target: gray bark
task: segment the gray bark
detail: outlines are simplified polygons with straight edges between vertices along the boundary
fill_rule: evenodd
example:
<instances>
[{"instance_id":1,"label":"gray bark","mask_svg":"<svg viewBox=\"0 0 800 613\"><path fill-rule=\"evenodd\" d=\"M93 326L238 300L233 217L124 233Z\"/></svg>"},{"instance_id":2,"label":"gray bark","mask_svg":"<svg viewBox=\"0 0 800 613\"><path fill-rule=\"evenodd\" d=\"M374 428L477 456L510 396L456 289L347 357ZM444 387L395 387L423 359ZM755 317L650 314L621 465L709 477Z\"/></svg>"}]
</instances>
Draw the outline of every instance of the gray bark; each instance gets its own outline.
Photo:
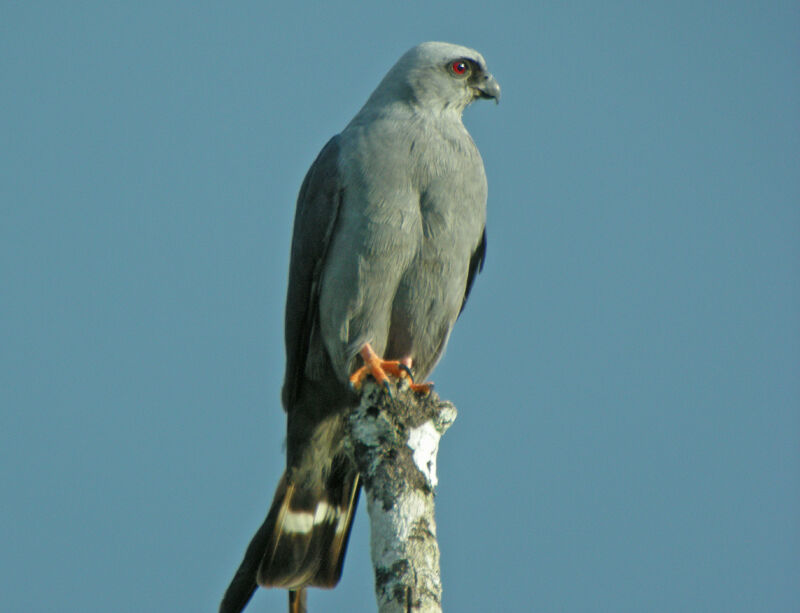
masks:
<instances>
[{"instance_id":1,"label":"gray bark","mask_svg":"<svg viewBox=\"0 0 800 613\"><path fill-rule=\"evenodd\" d=\"M439 438L456 419L456 410L452 403L441 401L434 392L424 396L411 392L404 380L392 388L392 396L369 380L363 386L360 405L351 415L348 422L350 447L363 481L371 527L371 552L375 575L375 586L379 613L440 613L442 591L434 514L434 489L437 483L436 466Z\"/></svg>"}]
</instances>

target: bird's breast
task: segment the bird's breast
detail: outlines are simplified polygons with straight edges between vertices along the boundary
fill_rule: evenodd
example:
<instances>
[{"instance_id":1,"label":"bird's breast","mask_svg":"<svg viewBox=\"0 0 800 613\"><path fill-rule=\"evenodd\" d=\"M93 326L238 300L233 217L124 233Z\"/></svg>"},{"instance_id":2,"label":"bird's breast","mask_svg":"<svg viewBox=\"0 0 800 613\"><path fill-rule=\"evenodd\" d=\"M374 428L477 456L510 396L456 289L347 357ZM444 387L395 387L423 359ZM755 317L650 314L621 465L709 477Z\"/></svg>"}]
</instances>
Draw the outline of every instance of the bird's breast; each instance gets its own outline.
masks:
<instances>
[{"instance_id":1,"label":"bird's breast","mask_svg":"<svg viewBox=\"0 0 800 613\"><path fill-rule=\"evenodd\" d=\"M463 300L470 258L480 239L485 219L486 183L479 155L465 131L466 141L435 130L424 131L412 129L399 132L390 127L372 125L343 136L343 156L340 163L344 180L344 196L325 268L320 301L320 319L329 353L341 370L352 368L353 359L366 341L379 353L391 359L411 356L425 374L439 358Z\"/></svg>"}]
</instances>

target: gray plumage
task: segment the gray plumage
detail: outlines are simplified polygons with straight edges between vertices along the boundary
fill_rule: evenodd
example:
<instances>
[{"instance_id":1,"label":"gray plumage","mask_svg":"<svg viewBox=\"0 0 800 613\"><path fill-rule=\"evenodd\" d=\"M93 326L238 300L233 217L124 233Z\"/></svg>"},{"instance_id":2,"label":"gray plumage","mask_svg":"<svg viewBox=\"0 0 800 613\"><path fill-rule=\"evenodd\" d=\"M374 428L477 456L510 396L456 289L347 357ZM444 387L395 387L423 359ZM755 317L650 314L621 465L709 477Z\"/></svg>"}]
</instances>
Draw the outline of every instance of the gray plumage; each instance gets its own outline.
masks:
<instances>
[{"instance_id":1,"label":"gray plumage","mask_svg":"<svg viewBox=\"0 0 800 613\"><path fill-rule=\"evenodd\" d=\"M331 587L338 581L359 487L357 474L342 450L342 414L356 402L348 378L361 364L360 352L367 342L378 355L387 360L411 359L416 380L425 380L438 362L484 257L487 186L481 157L460 118L465 106L478 97L499 99L500 90L479 52L460 46L437 42L419 44L401 57L346 128L327 143L309 170L298 197L291 254L285 325L287 363L282 398L288 415L287 467L264 525L254 537L220 611L240 611L257 584L300 590L309 584Z\"/></svg>"}]
</instances>

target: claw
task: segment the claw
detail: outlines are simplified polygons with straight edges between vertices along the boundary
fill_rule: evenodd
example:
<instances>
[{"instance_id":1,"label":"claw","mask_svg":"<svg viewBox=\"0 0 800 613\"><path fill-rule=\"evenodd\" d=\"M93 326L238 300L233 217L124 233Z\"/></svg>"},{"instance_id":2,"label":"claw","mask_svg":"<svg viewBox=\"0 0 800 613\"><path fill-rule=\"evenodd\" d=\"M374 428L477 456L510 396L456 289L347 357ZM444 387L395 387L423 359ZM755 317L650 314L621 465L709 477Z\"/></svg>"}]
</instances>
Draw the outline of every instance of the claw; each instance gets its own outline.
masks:
<instances>
[{"instance_id":1,"label":"claw","mask_svg":"<svg viewBox=\"0 0 800 613\"><path fill-rule=\"evenodd\" d=\"M413 374L410 367L403 363L404 362L399 362L398 365L398 369L406 374L409 379L413 383L414 379Z\"/></svg>"},{"instance_id":2,"label":"claw","mask_svg":"<svg viewBox=\"0 0 800 613\"><path fill-rule=\"evenodd\" d=\"M410 381L409 388L416 393L426 395L430 392L433 386L431 383L414 383L413 374L411 370L411 358L407 357L402 360L381 360L368 343L359 351L365 365L353 372L349 379L352 390L359 391L366 376L372 376L377 383L385 388L390 397L392 396L391 386L387 375L391 375L399 379L407 377Z\"/></svg>"}]
</instances>

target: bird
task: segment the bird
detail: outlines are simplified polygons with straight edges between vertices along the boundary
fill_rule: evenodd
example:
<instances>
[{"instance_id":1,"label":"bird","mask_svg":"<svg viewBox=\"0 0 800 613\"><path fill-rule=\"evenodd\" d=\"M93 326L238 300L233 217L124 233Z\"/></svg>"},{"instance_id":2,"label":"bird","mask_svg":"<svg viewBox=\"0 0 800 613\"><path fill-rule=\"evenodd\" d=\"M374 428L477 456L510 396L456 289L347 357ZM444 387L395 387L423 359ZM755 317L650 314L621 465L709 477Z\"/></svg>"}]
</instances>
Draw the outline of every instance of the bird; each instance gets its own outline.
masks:
<instances>
[{"instance_id":1,"label":"bird","mask_svg":"<svg viewBox=\"0 0 800 613\"><path fill-rule=\"evenodd\" d=\"M253 537L221 603L220 613L242 612L258 586L288 589L290 613L305 611L307 587L332 588L338 583L360 490L359 474L344 449L344 418L358 403L358 390L368 375L385 384L390 375L410 378L413 390L424 395L431 387L425 381L440 359L486 255L486 208L488 188L483 161L462 120L462 111L476 99L500 100L500 87L481 54L470 48L443 42L424 42L401 55L348 125L327 142L309 169L299 191L294 220L285 315L286 370L280 398L287 415L286 468L278 484L266 519Z\"/></svg>"}]
</instances>

